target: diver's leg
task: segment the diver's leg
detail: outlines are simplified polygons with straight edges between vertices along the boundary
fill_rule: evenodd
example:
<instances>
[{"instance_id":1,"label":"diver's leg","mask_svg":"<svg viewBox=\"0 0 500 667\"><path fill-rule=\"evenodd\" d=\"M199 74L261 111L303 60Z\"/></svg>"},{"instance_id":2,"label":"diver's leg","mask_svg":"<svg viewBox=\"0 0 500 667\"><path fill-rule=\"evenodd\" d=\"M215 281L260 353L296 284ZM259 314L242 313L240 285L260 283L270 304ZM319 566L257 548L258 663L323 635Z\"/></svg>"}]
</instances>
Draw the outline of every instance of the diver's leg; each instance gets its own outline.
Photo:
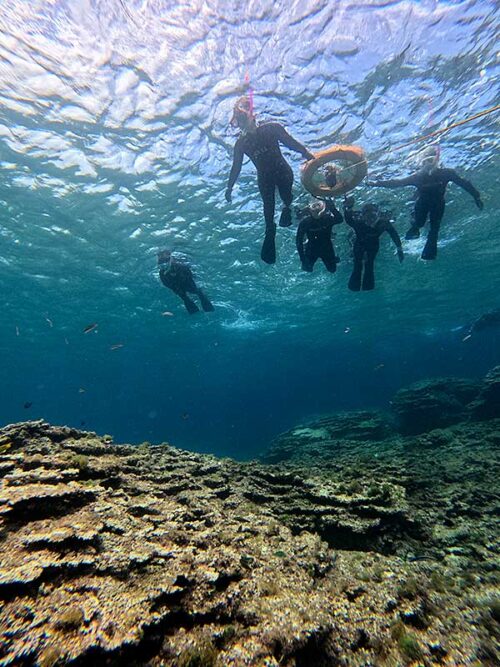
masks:
<instances>
[{"instance_id":1,"label":"diver's leg","mask_svg":"<svg viewBox=\"0 0 500 667\"><path fill-rule=\"evenodd\" d=\"M364 247L356 241L355 242L353 248L353 259L354 257L353 270L348 284L348 288L352 291L360 291L361 285L361 276L363 267L363 263Z\"/></svg>"},{"instance_id":2,"label":"diver's leg","mask_svg":"<svg viewBox=\"0 0 500 667\"><path fill-rule=\"evenodd\" d=\"M434 203L430 211L430 226L425 246L422 253L421 258L425 260L434 260L437 256L437 244L440 226L444 214L445 204L444 199L441 199Z\"/></svg>"},{"instance_id":3,"label":"diver's leg","mask_svg":"<svg viewBox=\"0 0 500 667\"><path fill-rule=\"evenodd\" d=\"M374 262L378 252L379 248L378 242L367 249L364 270L362 285L362 289L365 291L369 291L374 289L375 285L374 268Z\"/></svg>"},{"instance_id":4,"label":"diver's leg","mask_svg":"<svg viewBox=\"0 0 500 667\"><path fill-rule=\"evenodd\" d=\"M412 213L412 222L410 227L406 233L405 238L407 240L417 239L420 235L420 230L425 224L429 210L428 202L420 198L419 197L415 203L414 210Z\"/></svg>"},{"instance_id":5,"label":"diver's leg","mask_svg":"<svg viewBox=\"0 0 500 667\"><path fill-rule=\"evenodd\" d=\"M334 250L333 245L330 241L329 243L324 245L320 256L327 270L331 273L335 273L337 269L337 258Z\"/></svg>"},{"instance_id":6,"label":"diver's leg","mask_svg":"<svg viewBox=\"0 0 500 667\"><path fill-rule=\"evenodd\" d=\"M310 246L312 245L308 242L305 247L305 251L304 260L302 264L302 268L306 271L312 273L315 264L318 258L318 255L314 248Z\"/></svg>"},{"instance_id":7,"label":"diver's leg","mask_svg":"<svg viewBox=\"0 0 500 667\"><path fill-rule=\"evenodd\" d=\"M265 229L265 235L261 251L261 259L268 264L274 264L276 260L275 240L276 226L274 222L275 204L275 182L273 177L269 174L260 174L258 180L259 188L264 207Z\"/></svg>"},{"instance_id":8,"label":"diver's leg","mask_svg":"<svg viewBox=\"0 0 500 667\"><path fill-rule=\"evenodd\" d=\"M280 196L284 204L279 221L279 225L283 227L289 227L292 223L291 205L293 197L292 191L293 181L293 171L287 163L283 163L277 174L277 185Z\"/></svg>"}]
</instances>

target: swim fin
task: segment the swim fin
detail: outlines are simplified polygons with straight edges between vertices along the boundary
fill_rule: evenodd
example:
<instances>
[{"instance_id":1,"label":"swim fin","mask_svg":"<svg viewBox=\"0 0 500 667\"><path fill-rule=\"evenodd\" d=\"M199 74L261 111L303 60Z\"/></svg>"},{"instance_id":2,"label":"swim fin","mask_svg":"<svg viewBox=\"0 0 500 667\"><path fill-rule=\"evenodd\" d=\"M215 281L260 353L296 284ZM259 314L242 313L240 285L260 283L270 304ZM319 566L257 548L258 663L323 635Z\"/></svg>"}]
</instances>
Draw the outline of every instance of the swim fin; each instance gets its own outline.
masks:
<instances>
[{"instance_id":1,"label":"swim fin","mask_svg":"<svg viewBox=\"0 0 500 667\"><path fill-rule=\"evenodd\" d=\"M206 296L205 294L200 291L199 294L200 302L204 312L212 312L215 310L213 305L210 301Z\"/></svg>"},{"instance_id":2,"label":"swim fin","mask_svg":"<svg viewBox=\"0 0 500 667\"><path fill-rule=\"evenodd\" d=\"M437 244L433 243L428 244L430 243L427 242L422 252L421 257L424 260L432 260L436 259L437 255Z\"/></svg>"},{"instance_id":3,"label":"swim fin","mask_svg":"<svg viewBox=\"0 0 500 667\"><path fill-rule=\"evenodd\" d=\"M279 222L279 226L283 227L287 227L291 226L292 222L292 215L290 207L286 206L282 210Z\"/></svg>"},{"instance_id":4,"label":"swim fin","mask_svg":"<svg viewBox=\"0 0 500 667\"><path fill-rule=\"evenodd\" d=\"M199 312L199 308L193 300L186 296L183 300L185 307L189 313L190 314L194 314L198 312Z\"/></svg>"},{"instance_id":5,"label":"swim fin","mask_svg":"<svg viewBox=\"0 0 500 667\"><path fill-rule=\"evenodd\" d=\"M412 225L408 230L405 235L405 239L408 240L418 239L420 235L420 230L418 226Z\"/></svg>"},{"instance_id":6,"label":"swim fin","mask_svg":"<svg viewBox=\"0 0 500 667\"><path fill-rule=\"evenodd\" d=\"M266 230L266 231L261 251L261 258L265 263L270 264L274 264L276 261L275 236L276 233L275 228L271 228Z\"/></svg>"}]
</instances>

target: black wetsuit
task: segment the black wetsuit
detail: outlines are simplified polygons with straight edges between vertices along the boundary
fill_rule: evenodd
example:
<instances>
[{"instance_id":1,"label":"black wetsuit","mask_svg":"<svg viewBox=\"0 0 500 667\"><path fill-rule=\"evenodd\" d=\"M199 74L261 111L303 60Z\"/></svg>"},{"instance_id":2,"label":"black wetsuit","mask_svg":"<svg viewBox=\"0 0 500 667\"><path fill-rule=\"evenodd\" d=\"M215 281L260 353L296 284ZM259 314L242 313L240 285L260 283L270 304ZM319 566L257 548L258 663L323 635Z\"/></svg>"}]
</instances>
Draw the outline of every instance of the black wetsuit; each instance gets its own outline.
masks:
<instances>
[{"instance_id":1,"label":"black wetsuit","mask_svg":"<svg viewBox=\"0 0 500 667\"><path fill-rule=\"evenodd\" d=\"M332 240L332 229L334 225L342 223L343 219L341 214L332 203L328 203L326 211L318 218L309 215L301 220L297 229L296 244L303 270L312 272L315 263L320 257L329 272L334 273L337 267L337 261ZM306 237L308 242L303 243Z\"/></svg>"},{"instance_id":2,"label":"black wetsuit","mask_svg":"<svg viewBox=\"0 0 500 667\"><path fill-rule=\"evenodd\" d=\"M262 250L262 259L269 263L274 263L275 259L274 239L276 227L274 222L275 208L275 193L276 187L285 206L281 214L280 221L280 226L289 226L291 222L291 212L293 176L292 170L282 155L279 143L301 154L306 158L313 158L312 154L300 143L290 136L282 125L276 122L268 122L257 126L256 131L243 134L238 138L234 147L233 162L228 183L227 191L231 191L240 173L244 155L249 157L257 169L258 185L264 207L264 215L266 227L266 236Z\"/></svg>"},{"instance_id":3,"label":"black wetsuit","mask_svg":"<svg viewBox=\"0 0 500 667\"><path fill-rule=\"evenodd\" d=\"M361 213L355 212L350 208L344 208L344 215L345 221L355 231L355 238L353 247L354 267L348 285L349 289L353 291L368 290L373 290L375 286L374 262L379 250L379 240L384 231L388 233L398 249L402 248L401 240L396 230L387 217L382 217L373 225L367 224Z\"/></svg>"},{"instance_id":4,"label":"black wetsuit","mask_svg":"<svg viewBox=\"0 0 500 667\"><path fill-rule=\"evenodd\" d=\"M200 311L196 303L187 295L190 293L197 295L204 311L209 312L215 310L212 304L203 292L195 283L191 269L185 264L171 258L170 264L160 266L159 276L162 283L180 297L189 313L193 314Z\"/></svg>"},{"instance_id":5,"label":"black wetsuit","mask_svg":"<svg viewBox=\"0 0 500 667\"><path fill-rule=\"evenodd\" d=\"M422 254L422 259L435 259L437 252L437 243L439 231L445 208L445 192L449 182L454 182L474 197L477 204L481 209L482 205L479 191L467 180L460 177L453 168L437 168L429 172L422 170L411 175L406 178L375 181L374 186L393 188L408 186L415 186L418 191L418 197L415 203L414 214L414 219L411 226L406 235L406 239L418 238L421 229L425 224L428 216L430 225L426 244Z\"/></svg>"}]
</instances>

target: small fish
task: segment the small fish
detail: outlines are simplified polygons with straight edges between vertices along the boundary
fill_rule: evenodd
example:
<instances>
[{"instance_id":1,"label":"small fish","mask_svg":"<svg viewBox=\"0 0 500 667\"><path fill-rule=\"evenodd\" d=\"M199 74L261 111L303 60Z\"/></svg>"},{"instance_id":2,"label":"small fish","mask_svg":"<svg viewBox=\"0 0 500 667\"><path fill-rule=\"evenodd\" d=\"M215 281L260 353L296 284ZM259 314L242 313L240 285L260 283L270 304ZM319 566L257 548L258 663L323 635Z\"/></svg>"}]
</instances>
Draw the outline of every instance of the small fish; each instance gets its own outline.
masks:
<instances>
[{"instance_id":1,"label":"small fish","mask_svg":"<svg viewBox=\"0 0 500 667\"><path fill-rule=\"evenodd\" d=\"M85 389L80 387L78 391L80 394L81 392L81 394L86 392L86 390Z\"/></svg>"},{"instance_id":2,"label":"small fish","mask_svg":"<svg viewBox=\"0 0 500 667\"><path fill-rule=\"evenodd\" d=\"M123 343L117 343L110 346L110 350L116 350L121 348L125 346L124 345Z\"/></svg>"},{"instance_id":3,"label":"small fish","mask_svg":"<svg viewBox=\"0 0 500 667\"><path fill-rule=\"evenodd\" d=\"M69 342L67 338L65 336L64 340L66 345L69 345Z\"/></svg>"},{"instance_id":4,"label":"small fish","mask_svg":"<svg viewBox=\"0 0 500 667\"><path fill-rule=\"evenodd\" d=\"M384 368L385 364L381 363L376 366L375 366L373 370L376 371L380 370L380 369Z\"/></svg>"},{"instance_id":5,"label":"small fish","mask_svg":"<svg viewBox=\"0 0 500 667\"><path fill-rule=\"evenodd\" d=\"M189 417L189 413L186 412L181 415L181 417L183 420L187 420Z\"/></svg>"},{"instance_id":6,"label":"small fish","mask_svg":"<svg viewBox=\"0 0 500 667\"><path fill-rule=\"evenodd\" d=\"M462 342L465 342L471 339L472 335L473 334L469 334L465 336L462 340Z\"/></svg>"},{"instance_id":7,"label":"small fish","mask_svg":"<svg viewBox=\"0 0 500 667\"><path fill-rule=\"evenodd\" d=\"M45 318L48 323L51 329L52 327L53 329L53 323L51 319L50 320L48 316L45 316Z\"/></svg>"},{"instance_id":8,"label":"small fish","mask_svg":"<svg viewBox=\"0 0 500 667\"><path fill-rule=\"evenodd\" d=\"M172 312L168 311L164 311L163 313L162 311L162 316L170 317L174 315Z\"/></svg>"},{"instance_id":9,"label":"small fish","mask_svg":"<svg viewBox=\"0 0 500 667\"><path fill-rule=\"evenodd\" d=\"M93 323L91 324L90 324L83 329L83 333L86 334L91 332L97 329L98 325L97 323Z\"/></svg>"},{"instance_id":10,"label":"small fish","mask_svg":"<svg viewBox=\"0 0 500 667\"><path fill-rule=\"evenodd\" d=\"M346 334L350 332L350 327L345 327L344 332L345 334L346 332Z\"/></svg>"},{"instance_id":11,"label":"small fish","mask_svg":"<svg viewBox=\"0 0 500 667\"><path fill-rule=\"evenodd\" d=\"M24 405L24 409L28 409L32 407L33 403L31 402L25 402Z\"/></svg>"},{"instance_id":12,"label":"small fish","mask_svg":"<svg viewBox=\"0 0 500 667\"><path fill-rule=\"evenodd\" d=\"M80 426L84 426L86 424L85 420L81 420L80 422Z\"/></svg>"},{"instance_id":13,"label":"small fish","mask_svg":"<svg viewBox=\"0 0 500 667\"><path fill-rule=\"evenodd\" d=\"M18 326L15 327L16 331L16 336L19 336L20 335L20 331Z\"/></svg>"}]
</instances>

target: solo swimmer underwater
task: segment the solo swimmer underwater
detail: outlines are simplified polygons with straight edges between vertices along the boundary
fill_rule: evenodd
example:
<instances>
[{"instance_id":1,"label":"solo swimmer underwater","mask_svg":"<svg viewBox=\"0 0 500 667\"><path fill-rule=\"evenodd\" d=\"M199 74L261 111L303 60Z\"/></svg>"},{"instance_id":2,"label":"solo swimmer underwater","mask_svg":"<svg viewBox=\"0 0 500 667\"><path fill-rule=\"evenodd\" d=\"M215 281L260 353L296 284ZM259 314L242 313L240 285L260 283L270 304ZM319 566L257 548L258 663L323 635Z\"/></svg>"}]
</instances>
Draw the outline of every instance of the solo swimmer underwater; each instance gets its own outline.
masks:
<instances>
[{"instance_id":1,"label":"solo swimmer underwater","mask_svg":"<svg viewBox=\"0 0 500 667\"><path fill-rule=\"evenodd\" d=\"M313 159L314 155L304 146L293 138L279 122L268 122L257 124L251 99L245 96L236 102L231 123L240 129L241 133L234 146L233 161L225 196L227 201L231 202L232 190L241 170L244 155L247 155L256 167L259 190L263 203L265 223L265 235L260 258L268 264L274 264L276 260L275 239L276 232L275 215L275 192L277 188L284 205L279 222L279 226L290 226L292 221L291 212L293 176L292 170L281 153L280 144L299 153L307 160Z\"/></svg>"},{"instance_id":2,"label":"solo swimmer underwater","mask_svg":"<svg viewBox=\"0 0 500 667\"><path fill-rule=\"evenodd\" d=\"M162 283L168 288L181 298L187 311L191 314L199 313L199 309L195 302L188 295L188 293L197 295L200 301L202 308L205 312L210 312L214 311L214 307L208 298L201 289L196 284L191 270L188 265L173 258L171 252L167 250L163 250L158 253L159 276Z\"/></svg>"},{"instance_id":3,"label":"solo swimmer underwater","mask_svg":"<svg viewBox=\"0 0 500 667\"><path fill-rule=\"evenodd\" d=\"M479 191L467 180L460 177L454 169L439 166L440 151L438 146L432 146L422 152L421 163L421 169L408 177L400 179L376 180L366 184L377 187L395 188L409 186L417 187L418 196L415 203L414 212L414 219L406 234L406 240L419 238L421 229L429 217L429 230L426 243L421 256L425 260L434 260L437 255L437 244L440 226L445 210L445 193L449 182L456 183L473 197L478 208L482 211L483 205Z\"/></svg>"}]
</instances>

